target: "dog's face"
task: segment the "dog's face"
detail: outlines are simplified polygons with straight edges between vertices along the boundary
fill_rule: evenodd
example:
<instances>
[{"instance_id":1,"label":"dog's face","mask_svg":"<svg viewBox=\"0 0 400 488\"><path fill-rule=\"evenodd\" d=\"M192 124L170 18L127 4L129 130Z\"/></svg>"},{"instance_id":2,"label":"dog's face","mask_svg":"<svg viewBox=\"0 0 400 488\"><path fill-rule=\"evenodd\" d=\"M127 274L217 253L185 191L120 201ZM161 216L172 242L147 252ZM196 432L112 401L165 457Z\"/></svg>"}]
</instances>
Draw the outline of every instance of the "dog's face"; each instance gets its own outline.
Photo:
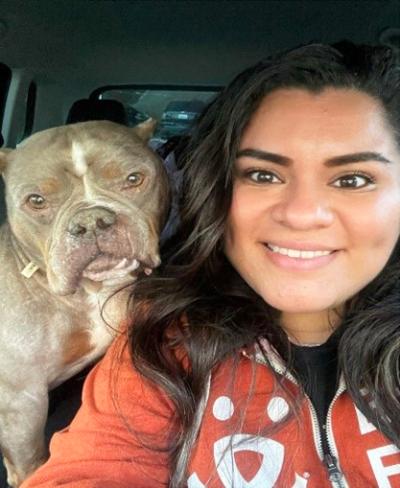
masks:
<instances>
[{"instance_id":1,"label":"dog's face","mask_svg":"<svg viewBox=\"0 0 400 488\"><path fill-rule=\"evenodd\" d=\"M65 295L74 293L81 284L82 280L113 285L123 283L143 271L148 272L159 264L158 244L160 231L167 215L169 203L168 179L160 159L147 147L146 143L154 128L153 121L147 121L133 129L104 121L75 124L51 129L33 135L14 150L0 150L0 164L5 182L8 219L13 233L26 255L46 273L50 287L54 293Z\"/></svg>"}]
</instances>

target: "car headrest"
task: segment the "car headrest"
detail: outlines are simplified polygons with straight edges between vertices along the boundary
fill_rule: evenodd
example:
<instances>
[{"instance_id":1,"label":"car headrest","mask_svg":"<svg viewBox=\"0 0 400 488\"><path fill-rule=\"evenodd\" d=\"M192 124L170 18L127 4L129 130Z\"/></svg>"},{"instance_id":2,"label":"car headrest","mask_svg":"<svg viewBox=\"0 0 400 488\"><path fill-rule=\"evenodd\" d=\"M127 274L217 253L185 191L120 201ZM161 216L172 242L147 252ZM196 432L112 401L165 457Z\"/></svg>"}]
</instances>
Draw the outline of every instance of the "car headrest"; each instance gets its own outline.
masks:
<instances>
[{"instance_id":1,"label":"car headrest","mask_svg":"<svg viewBox=\"0 0 400 488\"><path fill-rule=\"evenodd\" d=\"M96 120L107 120L125 125L127 124L125 108L122 103L116 100L80 99L82 100L75 101L70 110L66 122L68 124Z\"/></svg>"}]
</instances>

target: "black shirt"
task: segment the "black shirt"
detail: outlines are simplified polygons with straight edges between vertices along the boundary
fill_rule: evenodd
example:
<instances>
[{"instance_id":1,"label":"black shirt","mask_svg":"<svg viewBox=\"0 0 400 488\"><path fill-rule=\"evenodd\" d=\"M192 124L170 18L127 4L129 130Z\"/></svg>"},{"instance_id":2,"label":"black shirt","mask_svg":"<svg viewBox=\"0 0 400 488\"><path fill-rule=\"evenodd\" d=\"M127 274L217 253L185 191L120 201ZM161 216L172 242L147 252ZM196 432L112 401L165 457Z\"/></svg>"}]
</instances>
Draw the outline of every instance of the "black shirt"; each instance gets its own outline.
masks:
<instances>
[{"instance_id":1,"label":"black shirt","mask_svg":"<svg viewBox=\"0 0 400 488\"><path fill-rule=\"evenodd\" d=\"M333 334L325 343L315 346L306 346L292 345L293 363L293 368L302 385L305 392L311 401L316 411L319 423L322 428L325 425L327 413L338 386L338 334Z\"/></svg>"}]
</instances>

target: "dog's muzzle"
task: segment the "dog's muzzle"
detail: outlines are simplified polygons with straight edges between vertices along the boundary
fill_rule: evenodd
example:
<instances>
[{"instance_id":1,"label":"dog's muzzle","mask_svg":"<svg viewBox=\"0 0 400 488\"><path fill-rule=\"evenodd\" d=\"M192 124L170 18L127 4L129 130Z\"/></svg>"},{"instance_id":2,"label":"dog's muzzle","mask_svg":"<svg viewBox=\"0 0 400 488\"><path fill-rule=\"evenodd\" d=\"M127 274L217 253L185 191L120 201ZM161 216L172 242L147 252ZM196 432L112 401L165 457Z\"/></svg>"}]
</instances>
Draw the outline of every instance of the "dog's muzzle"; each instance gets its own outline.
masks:
<instances>
[{"instance_id":1,"label":"dog's muzzle","mask_svg":"<svg viewBox=\"0 0 400 488\"><path fill-rule=\"evenodd\" d=\"M103 232L106 231L115 224L117 218L115 212L103 207L98 207L96 208L89 208L80 211L74 215L69 223L67 230L70 235L77 238L83 237L88 238L97 236Z\"/></svg>"},{"instance_id":2,"label":"dog's muzzle","mask_svg":"<svg viewBox=\"0 0 400 488\"><path fill-rule=\"evenodd\" d=\"M147 219L147 215L139 211L126 213L122 212L115 212L111 207L99 206L80 208L70 215L67 221L59 222L64 231L56 233L57 238L52 241L48 254L49 258L47 272L49 284L54 293L61 295L73 294L78 288L82 279L88 279L95 282L106 282L108 286L119 286L132 281L142 272L149 274L160 262L158 250L158 236L153 230L151 221Z\"/></svg>"}]
</instances>

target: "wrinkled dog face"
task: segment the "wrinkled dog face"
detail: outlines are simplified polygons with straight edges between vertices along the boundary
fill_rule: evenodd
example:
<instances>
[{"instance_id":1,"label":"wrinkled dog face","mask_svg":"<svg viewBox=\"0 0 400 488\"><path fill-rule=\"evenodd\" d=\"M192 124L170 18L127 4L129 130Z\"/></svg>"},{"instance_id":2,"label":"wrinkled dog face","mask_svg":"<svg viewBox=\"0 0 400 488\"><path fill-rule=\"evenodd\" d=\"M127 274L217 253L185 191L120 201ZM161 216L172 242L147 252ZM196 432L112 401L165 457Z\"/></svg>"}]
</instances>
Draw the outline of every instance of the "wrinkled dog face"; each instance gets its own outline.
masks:
<instances>
[{"instance_id":1,"label":"wrinkled dog face","mask_svg":"<svg viewBox=\"0 0 400 488\"><path fill-rule=\"evenodd\" d=\"M145 144L155 126L151 120L133 129L127 128L107 121L82 123L51 129L35 134L14 151L0 151L5 167L4 172L8 217L13 233L30 259L47 273L50 288L57 294L65 295L74 293L84 279L114 285L122 284L142 271L148 272L159 264L158 244L159 234L168 210L168 180L161 161Z\"/></svg>"}]
</instances>

